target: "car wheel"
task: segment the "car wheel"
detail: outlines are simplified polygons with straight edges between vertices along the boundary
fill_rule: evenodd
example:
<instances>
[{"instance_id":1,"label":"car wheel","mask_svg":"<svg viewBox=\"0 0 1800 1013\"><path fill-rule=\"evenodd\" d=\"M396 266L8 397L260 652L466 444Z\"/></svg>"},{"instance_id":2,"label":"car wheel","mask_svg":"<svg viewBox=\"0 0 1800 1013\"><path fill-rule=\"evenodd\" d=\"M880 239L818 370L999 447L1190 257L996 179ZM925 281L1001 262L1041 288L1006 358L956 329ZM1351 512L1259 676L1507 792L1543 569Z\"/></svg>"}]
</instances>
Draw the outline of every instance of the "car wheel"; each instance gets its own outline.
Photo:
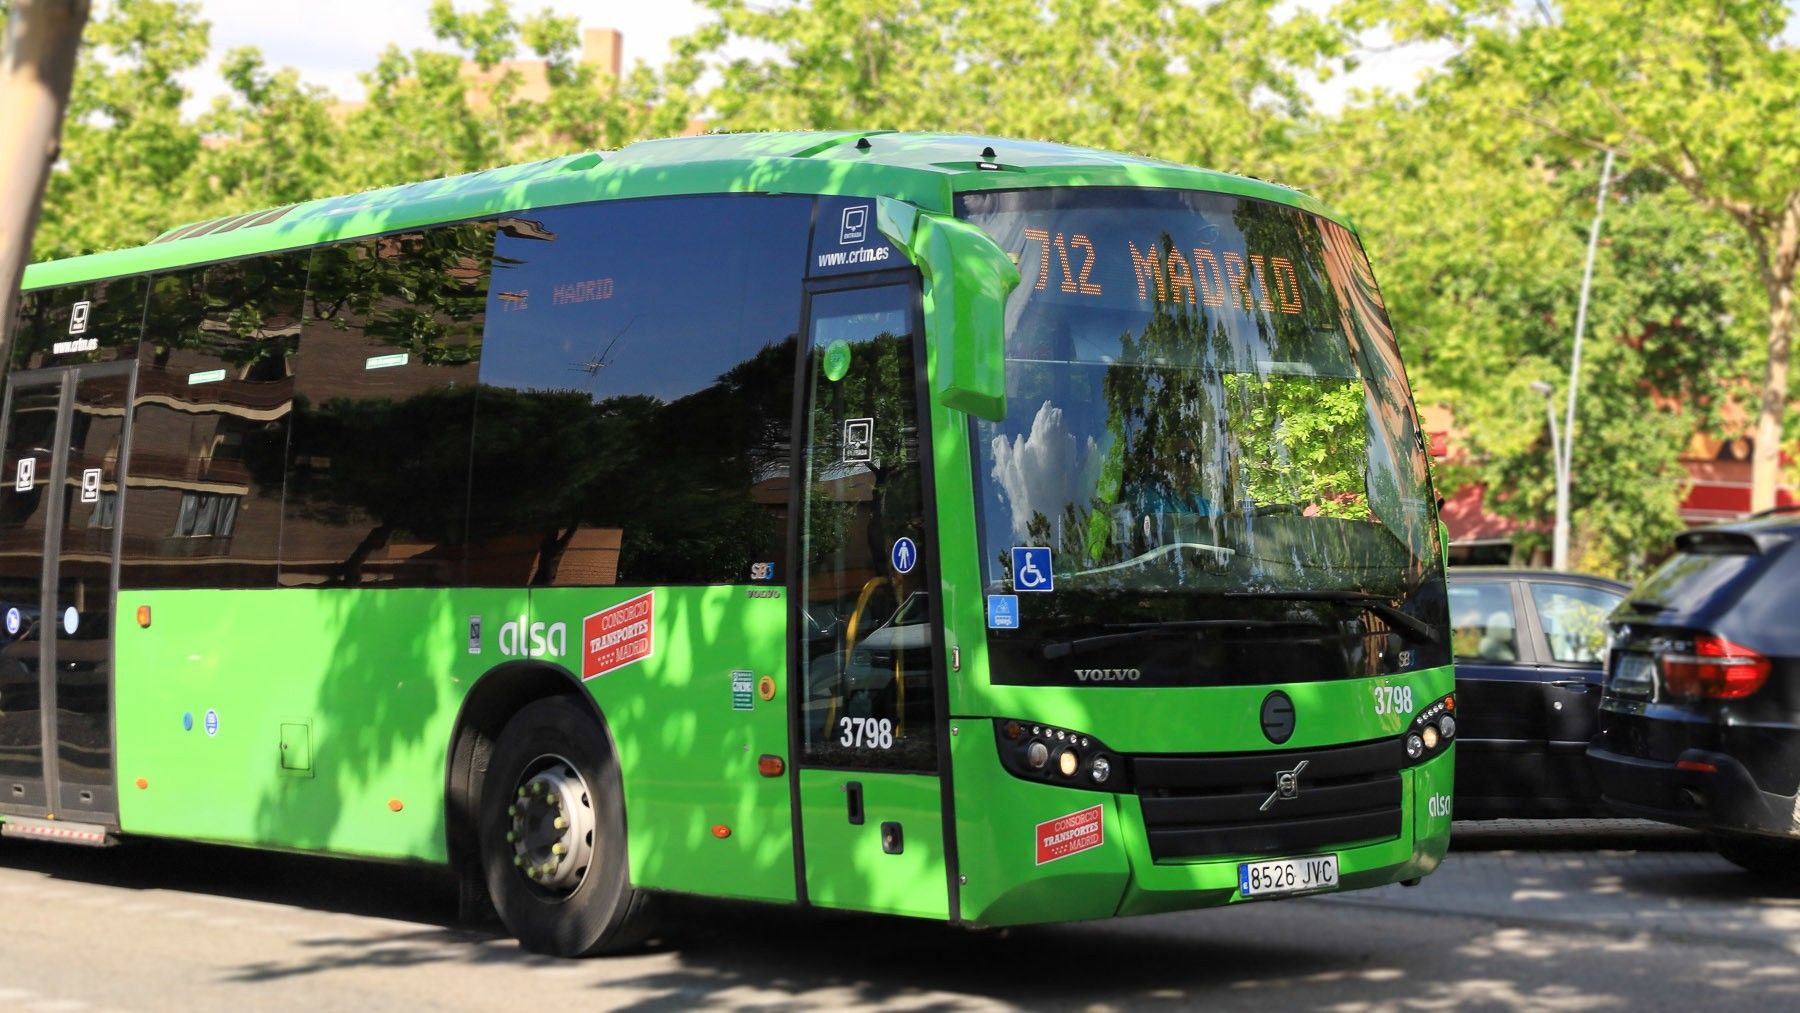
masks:
<instances>
[{"instance_id":1,"label":"car wheel","mask_svg":"<svg viewBox=\"0 0 1800 1013\"><path fill-rule=\"evenodd\" d=\"M496 744L480 795L480 853L489 894L503 923L526 949L542 954L576 957L627 950L642 943L652 929L648 894L630 886L622 795L617 762L603 728L577 702L552 697L527 705L507 723Z\"/></svg>"}]
</instances>

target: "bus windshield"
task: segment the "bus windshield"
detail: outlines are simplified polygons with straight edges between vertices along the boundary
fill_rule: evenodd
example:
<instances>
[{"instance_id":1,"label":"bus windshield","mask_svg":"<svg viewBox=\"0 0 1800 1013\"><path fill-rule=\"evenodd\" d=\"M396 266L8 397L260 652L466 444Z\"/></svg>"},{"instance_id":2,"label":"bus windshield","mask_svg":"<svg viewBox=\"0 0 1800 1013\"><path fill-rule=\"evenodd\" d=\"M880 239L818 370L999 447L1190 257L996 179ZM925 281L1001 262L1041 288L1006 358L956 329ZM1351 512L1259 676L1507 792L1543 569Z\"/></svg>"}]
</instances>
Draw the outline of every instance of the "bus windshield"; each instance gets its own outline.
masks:
<instances>
[{"instance_id":1,"label":"bus windshield","mask_svg":"<svg viewBox=\"0 0 1800 1013\"><path fill-rule=\"evenodd\" d=\"M1224 194L1168 190L1061 189L969 194L959 210L1017 258L1023 280L1007 306L1007 417L973 423L976 492L984 578L988 594L1017 593L1018 602L989 617L995 682L1068 683L1105 671L1141 685L1281 682L1380 674L1446 663L1441 557L1423 442L1390 325L1359 242L1341 225L1292 207Z\"/></svg>"}]
</instances>

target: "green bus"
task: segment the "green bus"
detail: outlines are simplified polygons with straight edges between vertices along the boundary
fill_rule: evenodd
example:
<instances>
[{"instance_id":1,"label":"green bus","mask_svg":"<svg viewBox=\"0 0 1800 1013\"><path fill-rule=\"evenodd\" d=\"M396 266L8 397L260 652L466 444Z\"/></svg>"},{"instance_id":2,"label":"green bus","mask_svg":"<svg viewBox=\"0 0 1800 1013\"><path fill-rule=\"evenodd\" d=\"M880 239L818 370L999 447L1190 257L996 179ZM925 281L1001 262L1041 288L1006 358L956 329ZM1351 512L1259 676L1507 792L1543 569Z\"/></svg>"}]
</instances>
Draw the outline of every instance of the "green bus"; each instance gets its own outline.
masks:
<instances>
[{"instance_id":1,"label":"green bus","mask_svg":"<svg viewBox=\"0 0 1800 1013\"><path fill-rule=\"evenodd\" d=\"M827 131L669 139L196 223L132 248L28 268L0 419L0 810L6 834L102 845L132 835L440 865L454 871L471 915L489 905L528 949L567 956L617 950L644 938L659 894L686 893L994 925L1101 918L1413 881L1435 869L1448 845L1455 717L1441 548L1422 434L1387 315L1354 229L1310 198L1279 185L1100 151L969 136Z\"/></svg>"}]
</instances>

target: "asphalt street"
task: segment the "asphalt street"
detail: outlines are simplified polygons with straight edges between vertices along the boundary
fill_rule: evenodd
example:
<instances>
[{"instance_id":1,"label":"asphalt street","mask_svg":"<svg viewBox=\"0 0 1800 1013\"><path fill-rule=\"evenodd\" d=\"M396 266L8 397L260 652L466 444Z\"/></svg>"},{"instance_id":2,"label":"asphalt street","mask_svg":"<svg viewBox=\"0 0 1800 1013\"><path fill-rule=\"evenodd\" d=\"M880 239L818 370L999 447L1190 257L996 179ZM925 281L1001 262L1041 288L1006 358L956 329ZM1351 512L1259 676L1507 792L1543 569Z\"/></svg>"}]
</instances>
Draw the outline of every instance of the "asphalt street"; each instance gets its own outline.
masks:
<instances>
[{"instance_id":1,"label":"asphalt street","mask_svg":"<svg viewBox=\"0 0 1800 1013\"><path fill-rule=\"evenodd\" d=\"M456 927L449 885L426 870L146 841L103 851L6 841L0 844L0 1003L7 1010L285 1010L824 1008L1108 1010L1158 1006L1355 1011L1450 1009L1763 1009L1800 1007L1800 889L1761 882L1715 857L1695 834L1626 821L1459 823L1450 861L1423 885L1108 922L983 932L904 920L691 901L676 904L672 929L645 953L599 960L561 961L530 956L499 934Z\"/></svg>"}]
</instances>

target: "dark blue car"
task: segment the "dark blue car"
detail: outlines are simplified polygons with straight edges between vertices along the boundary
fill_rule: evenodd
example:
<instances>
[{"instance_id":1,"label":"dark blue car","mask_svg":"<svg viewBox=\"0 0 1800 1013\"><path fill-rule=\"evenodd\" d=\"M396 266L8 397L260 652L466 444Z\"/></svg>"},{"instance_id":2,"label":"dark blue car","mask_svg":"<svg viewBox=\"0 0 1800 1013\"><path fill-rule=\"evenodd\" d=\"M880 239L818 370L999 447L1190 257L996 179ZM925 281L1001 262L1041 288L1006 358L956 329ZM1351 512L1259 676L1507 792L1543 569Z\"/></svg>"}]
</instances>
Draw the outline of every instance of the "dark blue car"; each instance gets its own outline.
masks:
<instances>
[{"instance_id":1,"label":"dark blue car","mask_svg":"<svg viewBox=\"0 0 1800 1013\"><path fill-rule=\"evenodd\" d=\"M1561 817L1607 814L1585 752L1595 732L1607 639L1606 619L1628 591L1627 585L1594 576L1542 570L1467 567L1448 572L1456 673L1458 733L1455 812L1458 818Z\"/></svg>"}]
</instances>

